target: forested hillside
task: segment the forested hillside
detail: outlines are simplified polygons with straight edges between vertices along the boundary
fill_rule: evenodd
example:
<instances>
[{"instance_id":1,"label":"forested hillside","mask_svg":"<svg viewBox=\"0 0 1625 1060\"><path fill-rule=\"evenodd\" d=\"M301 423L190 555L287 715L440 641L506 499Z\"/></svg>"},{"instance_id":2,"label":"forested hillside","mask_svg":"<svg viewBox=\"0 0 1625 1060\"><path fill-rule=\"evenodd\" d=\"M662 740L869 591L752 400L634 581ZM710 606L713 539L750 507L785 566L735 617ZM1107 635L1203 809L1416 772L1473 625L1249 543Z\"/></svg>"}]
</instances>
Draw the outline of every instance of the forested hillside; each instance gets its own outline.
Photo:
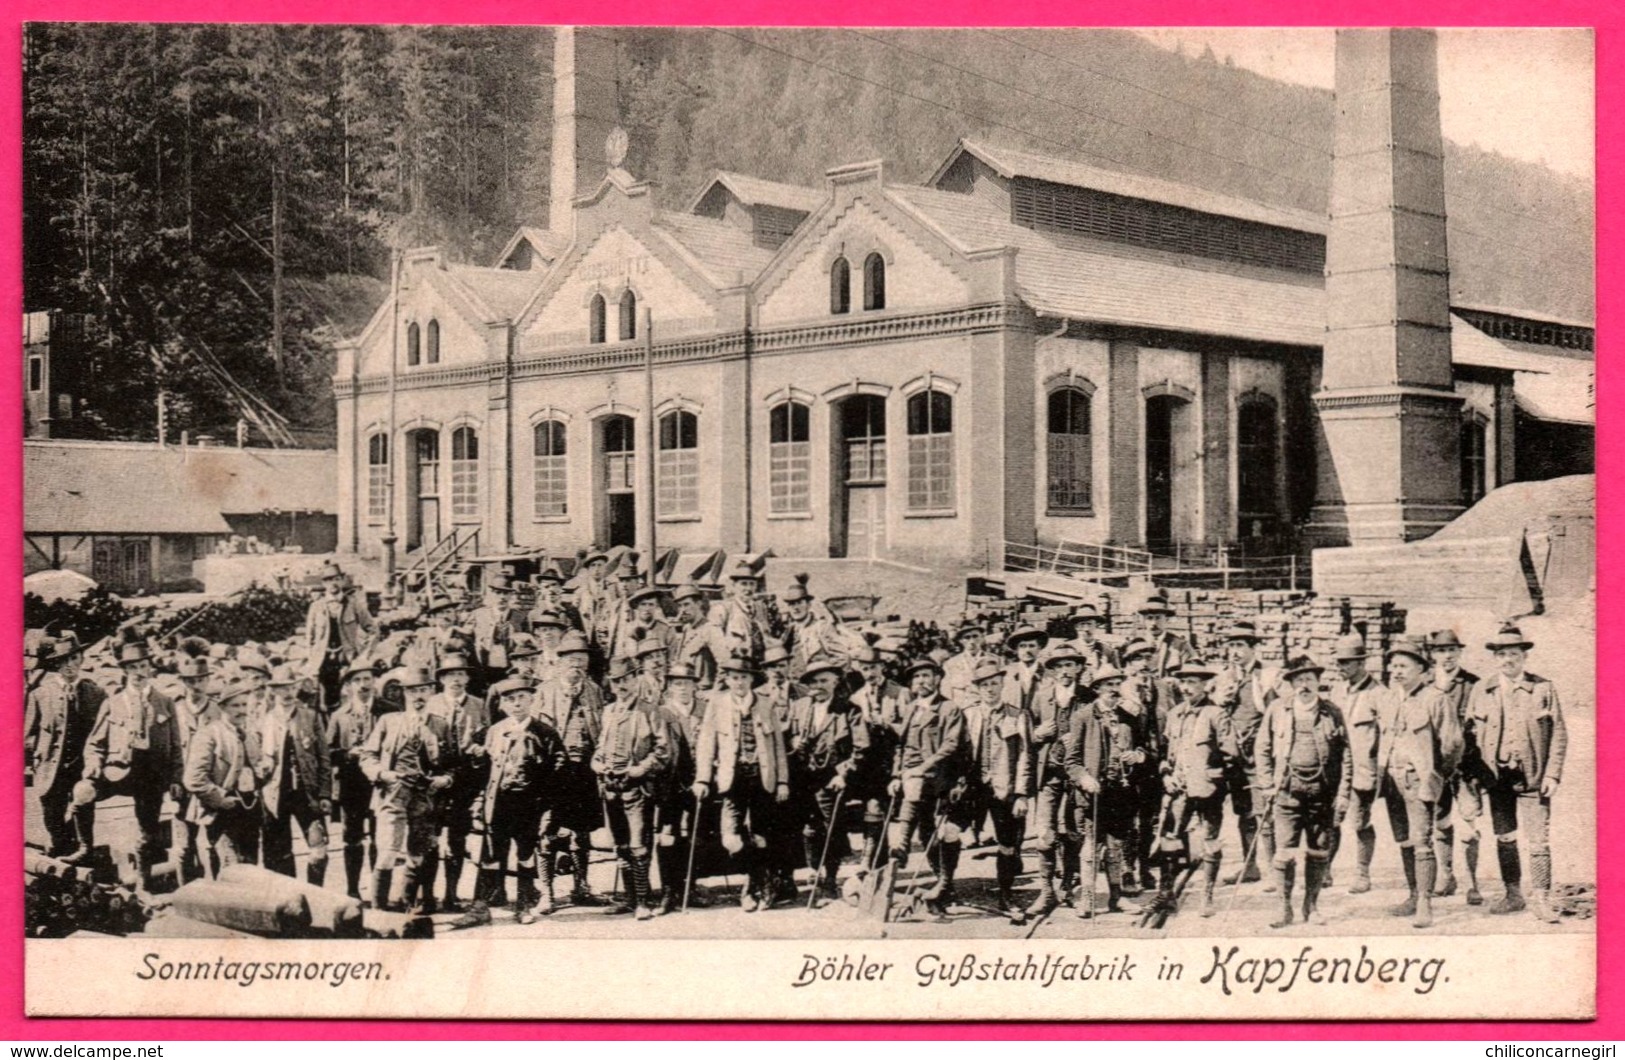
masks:
<instances>
[{"instance_id":1,"label":"forested hillside","mask_svg":"<svg viewBox=\"0 0 1625 1060\"><path fill-rule=\"evenodd\" d=\"M176 427L221 431L245 411L310 429L330 424L331 338L356 332L387 291L390 247L440 243L461 258L487 263L519 223L546 224L553 36L546 28L39 25L25 32L25 298L27 307L88 313L100 331L97 373L82 394L107 435L150 437L160 387ZM612 30L619 42L615 70L590 72L617 82L636 175L658 181L664 205L681 207L715 168L816 185L831 165L885 156L899 180L924 180L960 136L976 136L1311 210L1324 210L1329 167L1331 94L1277 83L1199 55L1174 55L1126 32L682 30ZM1474 149L1449 151L1454 294L1459 300L1589 320L1591 307L1591 194L1586 184Z\"/></svg>"}]
</instances>

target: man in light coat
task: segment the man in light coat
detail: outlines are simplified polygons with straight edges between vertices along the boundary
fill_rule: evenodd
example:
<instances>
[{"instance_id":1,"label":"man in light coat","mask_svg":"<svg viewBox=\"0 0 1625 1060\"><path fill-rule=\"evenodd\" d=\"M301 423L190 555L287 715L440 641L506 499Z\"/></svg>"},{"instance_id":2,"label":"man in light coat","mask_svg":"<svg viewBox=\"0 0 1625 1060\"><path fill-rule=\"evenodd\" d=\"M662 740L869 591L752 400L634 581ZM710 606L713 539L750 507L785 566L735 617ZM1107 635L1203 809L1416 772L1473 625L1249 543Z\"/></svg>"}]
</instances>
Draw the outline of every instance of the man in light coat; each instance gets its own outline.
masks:
<instances>
[{"instance_id":1,"label":"man in light coat","mask_svg":"<svg viewBox=\"0 0 1625 1060\"><path fill-rule=\"evenodd\" d=\"M303 634L310 676L316 677L322 688L321 710L326 714L336 710L340 697L342 676L349 663L367 650L377 636L376 625L363 599L349 588L347 576L336 564L328 562L323 569L323 594L312 601L308 609Z\"/></svg>"}]
</instances>

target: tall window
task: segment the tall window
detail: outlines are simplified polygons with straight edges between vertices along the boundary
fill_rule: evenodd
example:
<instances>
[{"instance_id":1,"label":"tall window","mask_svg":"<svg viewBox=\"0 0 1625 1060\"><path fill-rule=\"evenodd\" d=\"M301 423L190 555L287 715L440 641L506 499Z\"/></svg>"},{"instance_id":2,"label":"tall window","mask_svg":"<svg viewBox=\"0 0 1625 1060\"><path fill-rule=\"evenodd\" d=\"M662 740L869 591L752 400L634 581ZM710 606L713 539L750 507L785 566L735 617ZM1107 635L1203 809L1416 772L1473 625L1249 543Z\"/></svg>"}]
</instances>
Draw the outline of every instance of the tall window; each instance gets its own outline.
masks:
<instances>
[{"instance_id":1,"label":"tall window","mask_svg":"<svg viewBox=\"0 0 1625 1060\"><path fill-rule=\"evenodd\" d=\"M407 333L407 349L406 360L408 366L417 366L421 361L420 340L420 330L417 323L413 322L408 324Z\"/></svg>"},{"instance_id":2,"label":"tall window","mask_svg":"<svg viewBox=\"0 0 1625 1060\"><path fill-rule=\"evenodd\" d=\"M858 395L842 401L842 432L846 449L846 470L845 479L848 484L873 484L885 482L887 470L886 427L886 403L883 397L872 395Z\"/></svg>"},{"instance_id":3,"label":"tall window","mask_svg":"<svg viewBox=\"0 0 1625 1060\"><path fill-rule=\"evenodd\" d=\"M1267 397L1255 395L1243 400L1238 409L1237 449L1238 499L1241 518L1273 518L1278 515L1277 464L1277 423L1275 403Z\"/></svg>"},{"instance_id":4,"label":"tall window","mask_svg":"<svg viewBox=\"0 0 1625 1060\"><path fill-rule=\"evenodd\" d=\"M29 362L29 390L36 393L43 388L43 359L39 357L30 357Z\"/></svg>"},{"instance_id":5,"label":"tall window","mask_svg":"<svg viewBox=\"0 0 1625 1060\"><path fill-rule=\"evenodd\" d=\"M849 264L844 257L838 257L830 268L830 313L835 314L847 314L851 307L851 272Z\"/></svg>"},{"instance_id":6,"label":"tall window","mask_svg":"<svg viewBox=\"0 0 1625 1060\"><path fill-rule=\"evenodd\" d=\"M810 511L810 411L807 405L793 401L787 401L772 408L770 414L770 512L775 513L799 513Z\"/></svg>"},{"instance_id":7,"label":"tall window","mask_svg":"<svg viewBox=\"0 0 1625 1060\"><path fill-rule=\"evenodd\" d=\"M928 390L913 395L907 400L908 468L907 506L912 510L945 510L954 507L953 441L952 428L952 398L947 392Z\"/></svg>"},{"instance_id":8,"label":"tall window","mask_svg":"<svg viewBox=\"0 0 1625 1060\"><path fill-rule=\"evenodd\" d=\"M637 338L637 300L635 294L629 289L622 294L619 305L619 339L623 341Z\"/></svg>"},{"instance_id":9,"label":"tall window","mask_svg":"<svg viewBox=\"0 0 1625 1060\"><path fill-rule=\"evenodd\" d=\"M548 420L537 424L534 430L534 514L536 518L561 517L568 514L567 500L568 486L566 462L566 430L564 422Z\"/></svg>"},{"instance_id":10,"label":"tall window","mask_svg":"<svg viewBox=\"0 0 1625 1060\"><path fill-rule=\"evenodd\" d=\"M451 487L451 509L453 518L474 518L479 516L479 473L477 433L474 428L465 426L454 430L452 437Z\"/></svg>"},{"instance_id":11,"label":"tall window","mask_svg":"<svg viewBox=\"0 0 1625 1060\"><path fill-rule=\"evenodd\" d=\"M699 514L698 489L699 467L697 433L697 418L693 413L679 410L667 413L659 421L657 502L656 511L659 516L690 516Z\"/></svg>"},{"instance_id":12,"label":"tall window","mask_svg":"<svg viewBox=\"0 0 1625 1060\"><path fill-rule=\"evenodd\" d=\"M440 356L440 328L437 319L431 319L428 323L426 330L426 364L439 364Z\"/></svg>"},{"instance_id":13,"label":"tall window","mask_svg":"<svg viewBox=\"0 0 1625 1060\"><path fill-rule=\"evenodd\" d=\"M1092 503L1091 395L1075 387L1063 387L1049 393L1047 416L1047 507L1053 510L1089 510Z\"/></svg>"},{"instance_id":14,"label":"tall window","mask_svg":"<svg viewBox=\"0 0 1625 1060\"><path fill-rule=\"evenodd\" d=\"M368 440L368 495L367 514L370 519L384 519L387 513L389 482L389 437L382 433L375 433Z\"/></svg>"},{"instance_id":15,"label":"tall window","mask_svg":"<svg viewBox=\"0 0 1625 1060\"><path fill-rule=\"evenodd\" d=\"M607 490L617 492L635 490L635 451L636 447L634 422L630 416L610 416L603 421L602 432Z\"/></svg>"},{"instance_id":16,"label":"tall window","mask_svg":"<svg viewBox=\"0 0 1625 1060\"><path fill-rule=\"evenodd\" d=\"M606 342L606 306L604 298L600 295L594 295L590 303L589 342L595 344Z\"/></svg>"},{"instance_id":17,"label":"tall window","mask_svg":"<svg viewBox=\"0 0 1625 1060\"><path fill-rule=\"evenodd\" d=\"M864 263L864 300L863 309L868 310L878 310L886 308L886 286L885 263L880 254L878 252L869 254Z\"/></svg>"},{"instance_id":18,"label":"tall window","mask_svg":"<svg viewBox=\"0 0 1625 1060\"><path fill-rule=\"evenodd\" d=\"M1471 507L1487 493L1487 422L1476 415L1470 415L1462 421L1460 440L1461 460L1461 490L1463 503Z\"/></svg>"}]
</instances>

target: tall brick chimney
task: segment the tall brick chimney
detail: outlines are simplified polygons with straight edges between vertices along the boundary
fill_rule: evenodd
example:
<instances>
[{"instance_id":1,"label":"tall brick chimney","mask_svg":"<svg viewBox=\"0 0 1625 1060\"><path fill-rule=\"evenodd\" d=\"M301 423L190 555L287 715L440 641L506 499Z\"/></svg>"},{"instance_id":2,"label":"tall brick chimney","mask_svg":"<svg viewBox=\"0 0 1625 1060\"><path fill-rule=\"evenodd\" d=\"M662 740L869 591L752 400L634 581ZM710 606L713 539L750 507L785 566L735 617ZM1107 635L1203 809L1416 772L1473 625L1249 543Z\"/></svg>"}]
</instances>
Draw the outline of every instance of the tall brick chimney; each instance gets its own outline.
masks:
<instances>
[{"instance_id":1,"label":"tall brick chimney","mask_svg":"<svg viewBox=\"0 0 1625 1060\"><path fill-rule=\"evenodd\" d=\"M572 200L596 187L606 171L605 144L611 130L620 122L615 43L611 29L561 26L555 29L554 56L554 102L549 214L549 229L566 237L572 232Z\"/></svg>"},{"instance_id":2,"label":"tall brick chimney","mask_svg":"<svg viewBox=\"0 0 1625 1060\"><path fill-rule=\"evenodd\" d=\"M1314 396L1322 429L1317 465L1317 501L1308 532L1317 545L1392 544L1428 536L1461 511L1459 456L1462 399L1453 392L1450 338L1448 259L1435 35L1427 29L1356 29L1337 31L1334 145L1326 271L1327 327L1319 391Z\"/></svg>"}]
</instances>

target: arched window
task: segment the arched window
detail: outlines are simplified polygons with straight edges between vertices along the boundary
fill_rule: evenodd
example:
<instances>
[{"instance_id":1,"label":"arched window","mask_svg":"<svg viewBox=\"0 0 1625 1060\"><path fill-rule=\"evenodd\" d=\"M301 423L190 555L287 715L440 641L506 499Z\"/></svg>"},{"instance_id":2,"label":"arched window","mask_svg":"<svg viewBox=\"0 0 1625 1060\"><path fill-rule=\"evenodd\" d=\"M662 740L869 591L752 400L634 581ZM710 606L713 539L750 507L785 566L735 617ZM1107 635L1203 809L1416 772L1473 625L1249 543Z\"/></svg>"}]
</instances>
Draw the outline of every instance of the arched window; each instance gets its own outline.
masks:
<instances>
[{"instance_id":1,"label":"arched window","mask_svg":"<svg viewBox=\"0 0 1625 1060\"><path fill-rule=\"evenodd\" d=\"M426 364L439 364L440 356L440 327L436 319L432 319L427 323L426 336Z\"/></svg>"},{"instance_id":2,"label":"arched window","mask_svg":"<svg viewBox=\"0 0 1625 1060\"><path fill-rule=\"evenodd\" d=\"M844 257L838 257L832 265L830 272L830 313L835 314L845 314L850 312L851 302L851 272L849 264Z\"/></svg>"},{"instance_id":3,"label":"arched window","mask_svg":"<svg viewBox=\"0 0 1625 1060\"><path fill-rule=\"evenodd\" d=\"M622 294L619 304L619 329L618 336L621 341L631 340L637 338L637 300L635 294L629 289Z\"/></svg>"},{"instance_id":4,"label":"arched window","mask_svg":"<svg viewBox=\"0 0 1625 1060\"><path fill-rule=\"evenodd\" d=\"M382 433L375 433L368 439L368 493L367 514L369 519L379 520L387 517L387 509L390 471L389 464L389 437Z\"/></svg>"},{"instance_id":5,"label":"arched window","mask_svg":"<svg viewBox=\"0 0 1625 1060\"><path fill-rule=\"evenodd\" d=\"M606 339L606 306L604 298L600 295L594 295L590 303L589 342L593 344L605 343Z\"/></svg>"},{"instance_id":6,"label":"arched window","mask_svg":"<svg viewBox=\"0 0 1625 1060\"><path fill-rule=\"evenodd\" d=\"M656 514L662 517L684 517L697 516L699 512L698 497L699 461L697 434L697 416L690 411L677 410L664 414L659 421Z\"/></svg>"},{"instance_id":7,"label":"arched window","mask_svg":"<svg viewBox=\"0 0 1625 1060\"><path fill-rule=\"evenodd\" d=\"M770 513L803 513L810 510L810 411L807 405L793 401L787 401L773 407L770 412Z\"/></svg>"},{"instance_id":8,"label":"arched window","mask_svg":"<svg viewBox=\"0 0 1625 1060\"><path fill-rule=\"evenodd\" d=\"M465 426L456 429L452 435L451 490L451 511L453 518L470 519L477 518L479 514L479 473L477 432L471 427Z\"/></svg>"},{"instance_id":9,"label":"arched window","mask_svg":"<svg viewBox=\"0 0 1625 1060\"><path fill-rule=\"evenodd\" d=\"M926 390L913 395L907 399L908 469L907 507L911 510L922 511L950 510L954 507L954 459L952 425L953 397L944 391Z\"/></svg>"},{"instance_id":10,"label":"arched window","mask_svg":"<svg viewBox=\"0 0 1625 1060\"><path fill-rule=\"evenodd\" d=\"M878 252L869 254L864 263L864 300L863 309L868 310L880 310L886 308L886 286L885 263L880 254Z\"/></svg>"},{"instance_id":11,"label":"arched window","mask_svg":"<svg viewBox=\"0 0 1625 1060\"><path fill-rule=\"evenodd\" d=\"M406 362L408 366L417 366L420 362L421 357L420 346L420 330L418 324L413 322L408 324L407 333L407 343Z\"/></svg>"},{"instance_id":12,"label":"arched window","mask_svg":"<svg viewBox=\"0 0 1625 1060\"><path fill-rule=\"evenodd\" d=\"M1239 404L1237 422L1237 491L1239 511L1245 537L1245 521L1252 519L1273 520L1279 516L1279 498L1277 478L1278 454L1277 414L1275 402L1267 396L1255 394L1243 399Z\"/></svg>"},{"instance_id":13,"label":"arched window","mask_svg":"<svg viewBox=\"0 0 1625 1060\"><path fill-rule=\"evenodd\" d=\"M567 516L568 481L566 462L566 428L563 422L556 420L544 420L534 427L534 516L538 519Z\"/></svg>"},{"instance_id":14,"label":"arched window","mask_svg":"<svg viewBox=\"0 0 1625 1060\"><path fill-rule=\"evenodd\" d=\"M1461 483L1462 503L1470 507L1485 496L1488 484L1487 465L1488 445L1488 426L1486 420L1479 415L1470 413L1463 419L1460 437Z\"/></svg>"},{"instance_id":15,"label":"arched window","mask_svg":"<svg viewBox=\"0 0 1625 1060\"><path fill-rule=\"evenodd\" d=\"M1053 390L1048 397L1047 420L1047 507L1053 510L1088 511L1092 505L1092 462L1091 395L1082 389L1069 386Z\"/></svg>"}]
</instances>

